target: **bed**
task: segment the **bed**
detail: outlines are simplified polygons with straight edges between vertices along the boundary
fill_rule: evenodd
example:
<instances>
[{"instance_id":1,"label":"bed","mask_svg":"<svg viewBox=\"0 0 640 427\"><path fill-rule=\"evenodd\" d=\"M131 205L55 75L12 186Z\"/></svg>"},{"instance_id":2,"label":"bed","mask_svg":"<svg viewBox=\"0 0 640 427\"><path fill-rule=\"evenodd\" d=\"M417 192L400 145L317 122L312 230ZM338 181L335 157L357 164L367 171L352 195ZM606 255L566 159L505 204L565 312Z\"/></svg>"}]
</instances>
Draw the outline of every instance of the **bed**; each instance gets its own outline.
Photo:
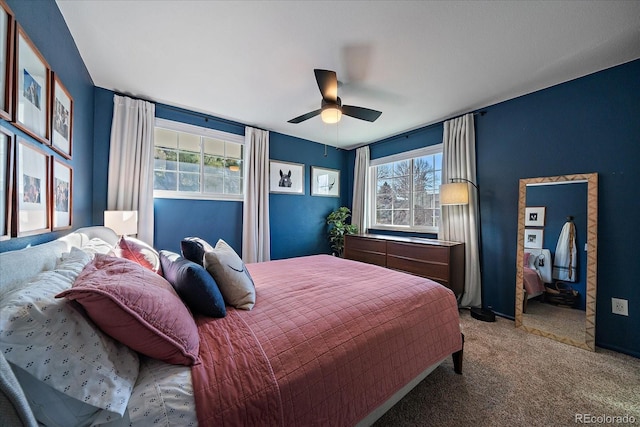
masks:
<instances>
[{"instance_id":1,"label":"bed","mask_svg":"<svg viewBox=\"0 0 640 427\"><path fill-rule=\"evenodd\" d=\"M254 287L254 301L250 311L226 304L223 316L203 315L189 308L179 286L174 293L192 320L187 320L179 306L143 307L145 311L170 322L156 327L175 328L176 323L189 332L173 337L171 352L152 353L166 344L166 329L163 343L139 348L144 332L129 328L123 336L94 316L91 305L78 296L82 291L96 299L86 281L93 265L115 263L121 270L123 262L113 260L113 246L118 244L117 236L103 227L89 227L58 240L21 251L0 254L1 299L0 348L2 355L0 367L8 365L18 382L4 383L2 400L8 401L20 417L4 420L2 425L33 425L35 419L43 424L62 403L69 409L65 419L49 421L61 425L217 425L332 425L337 426L370 425L438 365L453 355L457 373L461 371L463 342L455 297L450 290L430 280L379 267L324 255L318 255L246 265L245 273ZM19 338L12 320L31 317L45 325L53 308L67 310L63 330L69 335L28 324L30 338ZM142 280L157 280L148 265L142 273L128 264L116 277L121 280L130 266ZM64 361L83 351L89 351L82 361L92 369ZM41 352L58 353L46 367ZM29 259L28 268L16 270L16 261ZM148 304L144 298L130 304ZM40 332L50 338L34 339ZM44 280L45 286L35 286Z\"/></svg>"},{"instance_id":2,"label":"bed","mask_svg":"<svg viewBox=\"0 0 640 427\"><path fill-rule=\"evenodd\" d=\"M524 258L523 277L524 296L523 303L523 313L527 312L526 311L528 300L545 294L545 283L552 283L551 273L552 263L551 254L549 249L541 249L525 248Z\"/></svg>"}]
</instances>

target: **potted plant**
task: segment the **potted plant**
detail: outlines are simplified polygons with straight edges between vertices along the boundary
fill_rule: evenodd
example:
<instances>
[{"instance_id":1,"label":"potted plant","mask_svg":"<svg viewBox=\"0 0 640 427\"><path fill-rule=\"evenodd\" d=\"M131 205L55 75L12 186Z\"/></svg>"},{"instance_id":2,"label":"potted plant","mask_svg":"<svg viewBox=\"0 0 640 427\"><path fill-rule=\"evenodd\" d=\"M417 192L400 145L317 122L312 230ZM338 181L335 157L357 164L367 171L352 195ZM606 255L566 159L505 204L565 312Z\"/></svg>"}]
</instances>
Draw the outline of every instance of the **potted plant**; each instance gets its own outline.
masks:
<instances>
[{"instance_id":1,"label":"potted plant","mask_svg":"<svg viewBox=\"0 0 640 427\"><path fill-rule=\"evenodd\" d=\"M331 246L334 252L337 256L342 257L344 249L344 236L347 234L354 234L358 231L357 226L351 224L347 224L347 220L351 215L350 209L346 207L341 207L327 215L327 223L329 227L328 235Z\"/></svg>"}]
</instances>

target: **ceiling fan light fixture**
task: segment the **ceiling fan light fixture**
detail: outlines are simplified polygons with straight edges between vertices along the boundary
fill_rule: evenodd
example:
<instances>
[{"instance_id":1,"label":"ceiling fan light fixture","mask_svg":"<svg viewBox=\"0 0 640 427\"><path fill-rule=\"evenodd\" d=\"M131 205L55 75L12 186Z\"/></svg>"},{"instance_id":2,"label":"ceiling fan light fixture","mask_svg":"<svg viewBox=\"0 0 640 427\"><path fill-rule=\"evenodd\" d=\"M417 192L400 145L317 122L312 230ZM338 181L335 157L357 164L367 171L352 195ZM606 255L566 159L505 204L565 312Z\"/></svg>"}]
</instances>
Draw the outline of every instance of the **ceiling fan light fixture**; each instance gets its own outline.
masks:
<instances>
[{"instance_id":1,"label":"ceiling fan light fixture","mask_svg":"<svg viewBox=\"0 0 640 427\"><path fill-rule=\"evenodd\" d=\"M323 122L329 124L334 124L339 122L341 118L342 114L341 110L338 106L334 105L325 105L322 109L321 113L321 117Z\"/></svg>"}]
</instances>

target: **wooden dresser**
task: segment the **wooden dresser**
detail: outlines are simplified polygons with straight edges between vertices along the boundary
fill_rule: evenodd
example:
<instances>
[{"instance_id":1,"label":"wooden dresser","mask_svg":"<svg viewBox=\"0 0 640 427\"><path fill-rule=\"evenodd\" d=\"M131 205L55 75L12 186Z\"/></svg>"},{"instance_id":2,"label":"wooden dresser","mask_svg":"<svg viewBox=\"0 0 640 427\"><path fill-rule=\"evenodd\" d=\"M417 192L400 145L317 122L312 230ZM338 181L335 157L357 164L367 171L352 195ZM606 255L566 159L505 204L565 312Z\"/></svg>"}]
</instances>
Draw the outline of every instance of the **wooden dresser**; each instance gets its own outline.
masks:
<instances>
[{"instance_id":1,"label":"wooden dresser","mask_svg":"<svg viewBox=\"0 0 640 427\"><path fill-rule=\"evenodd\" d=\"M465 264L464 259L464 243L451 242L421 238L367 234L345 235L344 258L382 266L428 278L444 285L451 289L457 297L461 295L464 289Z\"/></svg>"}]
</instances>

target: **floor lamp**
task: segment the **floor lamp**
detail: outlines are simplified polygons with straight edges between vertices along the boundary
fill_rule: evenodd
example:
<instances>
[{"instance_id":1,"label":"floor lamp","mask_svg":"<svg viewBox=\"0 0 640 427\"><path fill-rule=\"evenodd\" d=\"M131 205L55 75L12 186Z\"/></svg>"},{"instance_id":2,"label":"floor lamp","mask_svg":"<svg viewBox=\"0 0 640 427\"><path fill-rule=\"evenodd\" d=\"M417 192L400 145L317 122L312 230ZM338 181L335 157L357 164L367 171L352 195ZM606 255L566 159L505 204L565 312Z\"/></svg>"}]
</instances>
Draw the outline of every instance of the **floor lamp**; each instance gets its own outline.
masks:
<instances>
[{"instance_id":1,"label":"floor lamp","mask_svg":"<svg viewBox=\"0 0 640 427\"><path fill-rule=\"evenodd\" d=\"M451 183L441 185L440 190L440 205L469 205L469 190L468 183L472 185L478 192L478 244L480 273L482 264L482 243L481 239L480 202L479 191L478 186L471 181L463 178L451 178ZM495 322L495 314L490 308L485 308L483 287L481 284L481 307L471 307L471 316L478 320L489 322Z\"/></svg>"}]
</instances>

